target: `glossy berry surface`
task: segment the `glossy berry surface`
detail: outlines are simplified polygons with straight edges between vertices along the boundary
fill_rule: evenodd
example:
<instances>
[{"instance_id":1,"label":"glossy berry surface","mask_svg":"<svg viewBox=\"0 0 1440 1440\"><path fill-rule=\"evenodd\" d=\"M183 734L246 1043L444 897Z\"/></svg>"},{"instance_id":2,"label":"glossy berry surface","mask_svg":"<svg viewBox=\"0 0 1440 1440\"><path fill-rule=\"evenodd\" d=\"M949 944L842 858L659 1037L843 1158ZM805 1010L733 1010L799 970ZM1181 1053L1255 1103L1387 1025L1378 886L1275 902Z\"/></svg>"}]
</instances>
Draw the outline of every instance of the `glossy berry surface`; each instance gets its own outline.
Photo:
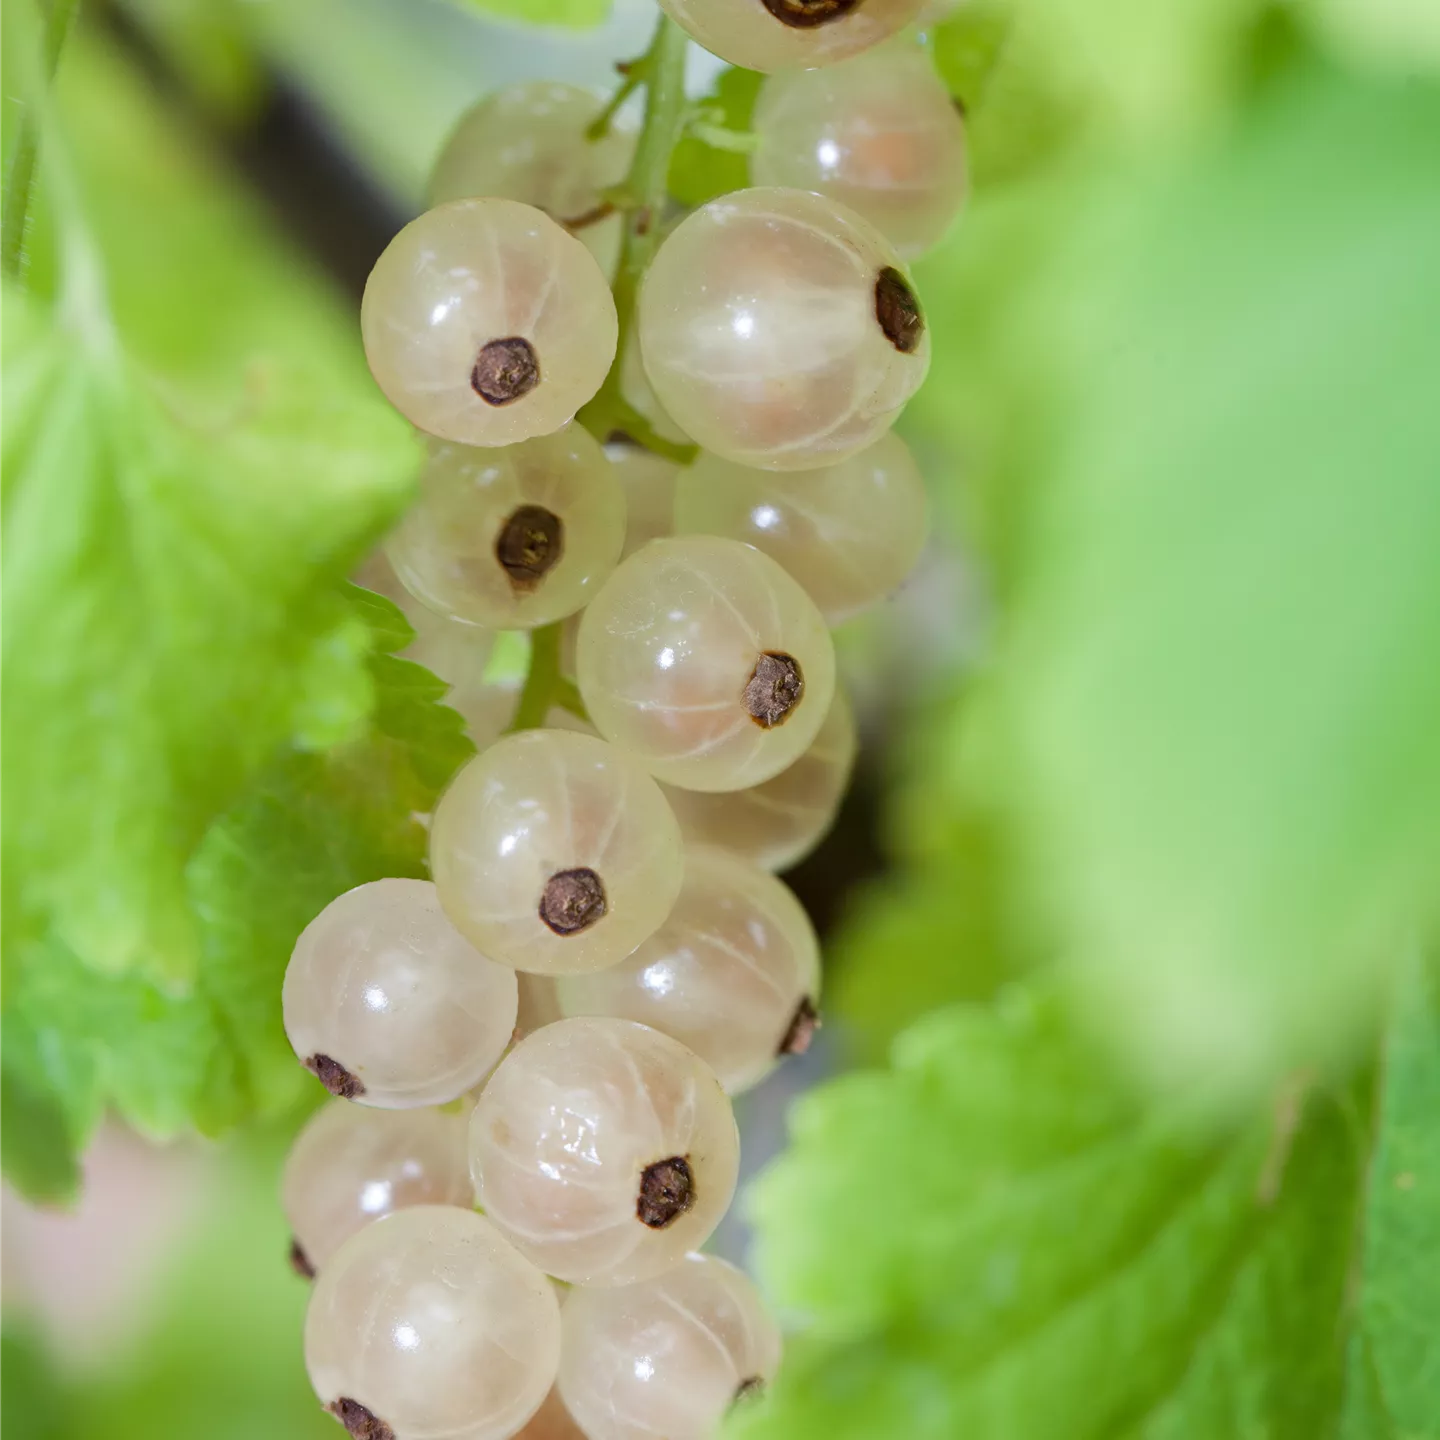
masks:
<instances>
[{"instance_id":1,"label":"glossy berry surface","mask_svg":"<svg viewBox=\"0 0 1440 1440\"><path fill-rule=\"evenodd\" d=\"M904 441L889 433L857 455L813 471L780 475L743 466L704 453L676 480L675 532L715 534L750 543L773 558L807 591L829 624L836 624L884 600L904 582L920 556L928 531L928 507L923 479Z\"/></svg>"},{"instance_id":2,"label":"glossy berry surface","mask_svg":"<svg viewBox=\"0 0 1440 1440\"><path fill-rule=\"evenodd\" d=\"M603 203L602 190L623 180L634 150L635 133L613 126L600 139L587 140L585 131L601 110L601 102L588 90L559 82L538 80L502 87L483 98L460 117L438 156L430 181L429 196L432 206L463 198L494 196L519 201L542 210L582 241L606 274L612 273L620 251L621 217Z\"/></svg>"},{"instance_id":3,"label":"glossy berry surface","mask_svg":"<svg viewBox=\"0 0 1440 1440\"><path fill-rule=\"evenodd\" d=\"M556 988L564 1014L611 1016L650 1025L686 1045L711 1067L728 1092L735 1095L763 1078L784 1054L805 1049L817 1015L820 977L818 940L803 907L784 883L752 863L716 847L688 847L684 883L673 910L655 934L617 965L596 974L560 978Z\"/></svg>"},{"instance_id":4,"label":"glossy berry surface","mask_svg":"<svg viewBox=\"0 0 1440 1440\"><path fill-rule=\"evenodd\" d=\"M287 1156L282 1181L282 1204L297 1247L296 1264L315 1271L325 1266L340 1244L366 1225L400 1209L422 1204L471 1206L474 1196L468 1170L465 1116L430 1108L390 1112L333 1101L321 1108L299 1132Z\"/></svg>"},{"instance_id":5,"label":"glossy berry surface","mask_svg":"<svg viewBox=\"0 0 1440 1440\"><path fill-rule=\"evenodd\" d=\"M786 69L829 65L881 42L917 17L922 0L661 0L661 4L698 43L732 65L764 72Z\"/></svg>"},{"instance_id":6,"label":"glossy berry surface","mask_svg":"<svg viewBox=\"0 0 1440 1440\"><path fill-rule=\"evenodd\" d=\"M582 427L571 422L558 431L512 446L488 449L433 441L418 497L385 546L395 572L407 590L428 607L448 617L495 629L532 628L566 616L585 605L619 558L626 531L626 503L621 483L600 446Z\"/></svg>"},{"instance_id":7,"label":"glossy berry surface","mask_svg":"<svg viewBox=\"0 0 1440 1440\"><path fill-rule=\"evenodd\" d=\"M619 566L582 617L577 648L577 679L591 719L603 735L638 758L652 773L671 784L703 790L731 790L762 782L797 760L818 733L834 690L834 647L821 615L804 591L773 561L749 545L706 535L652 541Z\"/></svg>"},{"instance_id":8,"label":"glossy berry surface","mask_svg":"<svg viewBox=\"0 0 1440 1440\"><path fill-rule=\"evenodd\" d=\"M967 187L964 123L928 54L917 46L896 41L827 69L792 72L770 77L759 92L753 123L758 145L751 158L751 176L758 186L787 186L816 191L851 208L885 234L903 257L913 258L937 244L961 208Z\"/></svg>"},{"instance_id":9,"label":"glossy berry surface","mask_svg":"<svg viewBox=\"0 0 1440 1440\"><path fill-rule=\"evenodd\" d=\"M524 1254L550 1275L585 1286L624 1284L668 1270L709 1236L729 1205L738 1169L738 1139L728 1099L714 1074L692 1052L658 1031L620 1019L581 1018L550 1024L518 1043L490 1078L471 1117L470 1156L478 1203Z\"/></svg>"},{"instance_id":10,"label":"glossy berry surface","mask_svg":"<svg viewBox=\"0 0 1440 1440\"><path fill-rule=\"evenodd\" d=\"M560 429L596 393L615 356L617 316L606 277L584 246L538 209L508 199L457 200L434 208L407 225L382 253L367 281L361 309L362 334L372 374L393 405L422 431L446 440L477 446L509 445Z\"/></svg>"},{"instance_id":11,"label":"glossy berry surface","mask_svg":"<svg viewBox=\"0 0 1440 1440\"><path fill-rule=\"evenodd\" d=\"M336 1096L383 1108L399 1109L449 1102L477 1084L497 1061L513 1033L518 1001L514 973L478 952L445 916L431 882L411 879L382 879L358 887L335 899L300 935L286 970L282 993L284 1028L297 1055Z\"/></svg>"},{"instance_id":12,"label":"glossy berry surface","mask_svg":"<svg viewBox=\"0 0 1440 1440\"><path fill-rule=\"evenodd\" d=\"M554 974L599 969L619 961L658 927L678 894L682 868L678 826L656 783L634 759L592 735L549 729L520 732L500 740L463 767L437 806L431 829L431 868L440 900L457 927L488 956L518 969Z\"/></svg>"},{"instance_id":13,"label":"glossy berry surface","mask_svg":"<svg viewBox=\"0 0 1440 1440\"><path fill-rule=\"evenodd\" d=\"M674 527L676 481L681 469L679 465L640 446L624 443L607 446L614 472L625 496L626 526L622 558L626 558L652 539L665 538L672 534Z\"/></svg>"},{"instance_id":14,"label":"glossy berry surface","mask_svg":"<svg viewBox=\"0 0 1440 1440\"><path fill-rule=\"evenodd\" d=\"M787 869L809 854L831 827L846 790L858 747L854 718L844 692L837 686L832 704L818 735L801 757L769 781L742 790L712 793L662 786L687 844L716 844L773 872Z\"/></svg>"},{"instance_id":15,"label":"glossy berry surface","mask_svg":"<svg viewBox=\"0 0 1440 1440\"><path fill-rule=\"evenodd\" d=\"M856 453L881 437L925 378L931 340L918 299L895 248L868 221L823 196L770 186L742 191L716 199L688 216L660 246L643 284L639 311L639 334L644 367L660 405L702 448L740 463L772 470L813 469Z\"/></svg>"},{"instance_id":16,"label":"glossy berry surface","mask_svg":"<svg viewBox=\"0 0 1440 1440\"><path fill-rule=\"evenodd\" d=\"M781 1334L752 1282L740 1270L712 1256L694 1254L661 1276L617 1289L576 1291L564 1308L560 1392L590 1440L710 1440L734 1400L757 1390L774 1377L781 1357Z\"/></svg>"},{"instance_id":17,"label":"glossy berry surface","mask_svg":"<svg viewBox=\"0 0 1440 1440\"><path fill-rule=\"evenodd\" d=\"M560 1338L559 1307L552 1284L508 1243L490 1221L472 1210L447 1206L422 1206L402 1210L358 1232L338 1250L318 1277L305 1320L305 1360L311 1383L322 1403L355 1434L407 1440L505 1440L530 1418L546 1397L557 1373Z\"/></svg>"}]
</instances>

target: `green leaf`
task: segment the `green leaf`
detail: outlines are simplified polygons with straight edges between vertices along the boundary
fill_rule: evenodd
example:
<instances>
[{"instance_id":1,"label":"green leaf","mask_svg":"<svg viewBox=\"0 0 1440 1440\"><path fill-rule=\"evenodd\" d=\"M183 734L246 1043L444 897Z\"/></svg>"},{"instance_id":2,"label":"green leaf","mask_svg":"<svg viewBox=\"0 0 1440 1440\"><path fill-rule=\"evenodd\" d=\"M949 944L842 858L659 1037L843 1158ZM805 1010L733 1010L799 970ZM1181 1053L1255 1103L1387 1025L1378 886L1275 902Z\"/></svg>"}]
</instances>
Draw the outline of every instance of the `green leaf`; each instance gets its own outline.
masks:
<instances>
[{"instance_id":1,"label":"green leaf","mask_svg":"<svg viewBox=\"0 0 1440 1440\"><path fill-rule=\"evenodd\" d=\"M13 1063L7 1047L0 1086L0 1165L7 1180L32 1201L47 1203L67 1202L74 1197L79 1185L79 1172L69 1141L64 1113L52 1095L32 1086L22 1069Z\"/></svg>"},{"instance_id":2,"label":"green leaf","mask_svg":"<svg viewBox=\"0 0 1440 1440\"><path fill-rule=\"evenodd\" d=\"M685 206L697 206L723 194L747 187L750 183L748 157L742 153L718 148L693 135L686 135L675 148L671 158L668 187L674 198ZM751 130L754 106L765 76L745 69L730 67L721 72L709 93L698 102L698 108L706 113L707 120L722 129L743 134Z\"/></svg>"},{"instance_id":3,"label":"green leaf","mask_svg":"<svg viewBox=\"0 0 1440 1440\"><path fill-rule=\"evenodd\" d=\"M1313 66L1280 74L1226 139L1168 167L1057 186L995 252L989 303L963 315L980 348L937 359L932 401L958 416L987 408L1002 422L991 431L1005 616L987 698L956 739L971 784L999 800L1024 863L1020 895L1041 912L1103 1021L1158 1078L1201 1077L1236 1094L1255 1093L1284 1071L1363 1044L1402 941L1436 917L1440 854L1440 500L1440 411L1430 397L1440 364L1440 91L1346 79ZM948 296L930 311L938 334L953 310ZM953 295L981 294L983 265Z\"/></svg>"},{"instance_id":4,"label":"green leaf","mask_svg":"<svg viewBox=\"0 0 1440 1440\"><path fill-rule=\"evenodd\" d=\"M1365 1279L1349 1356L1349 1388L1341 1440L1431 1440L1440 1435L1440 1351L1435 1344L1440 1305L1440 1079L1440 965L1414 961L1405 972L1383 1056L1384 1087L1379 1112L1379 1135L1371 1156L1362 1260Z\"/></svg>"},{"instance_id":5,"label":"green leaf","mask_svg":"<svg viewBox=\"0 0 1440 1440\"><path fill-rule=\"evenodd\" d=\"M183 418L168 407L163 392L118 355L95 349L54 326L18 297L8 297L5 339L4 489L7 864L23 867L13 927L48 928L89 964L115 973L136 966L172 982L192 976L197 956L194 920L185 894L184 869L211 819L235 800L277 745L294 735L321 742L357 728L371 700L363 684L346 695L337 681L363 676L365 634L334 593L334 584L406 492L410 440L391 414L360 398L258 390L243 420ZM316 710L317 693L342 702L336 715Z\"/></svg>"},{"instance_id":6,"label":"green leaf","mask_svg":"<svg viewBox=\"0 0 1440 1440\"><path fill-rule=\"evenodd\" d=\"M146 1135L164 1139L195 1126L212 1135L246 1120L284 1112L316 1084L297 1063L281 1026L279 989L298 932L336 895L374 878L424 875L426 832L421 820L458 764L472 752L460 717L433 699L445 687L419 667L378 652L370 661L378 696L374 723L364 735L318 755L291 750L270 762L257 785L207 832L186 874L187 897L199 924L200 962L191 991L176 997L138 975L98 976L53 936L15 948L7 981L4 1046L8 1080L11 1067L63 1114L66 1143L80 1150L109 1106ZM382 620L381 643L393 647L407 643L410 632L389 602L352 589L357 606Z\"/></svg>"},{"instance_id":7,"label":"green leaf","mask_svg":"<svg viewBox=\"0 0 1440 1440\"><path fill-rule=\"evenodd\" d=\"M458 0L463 4L476 8L494 17L533 25L573 28L590 28L603 23L611 12L611 0Z\"/></svg>"},{"instance_id":8,"label":"green leaf","mask_svg":"<svg viewBox=\"0 0 1440 1440\"><path fill-rule=\"evenodd\" d=\"M1356 1259L1365 1212L1368 1080L1333 1091L1301 1076L1281 1087L1268 1110L1226 1130L1209 1125L1184 1100L1142 1100L1050 986L1007 992L992 1009L940 1011L898 1041L891 1071L837 1079L795 1105L790 1150L759 1182L754 1200L760 1277L786 1312L805 1327L765 1401L736 1415L727 1433L750 1440L836 1440L902 1433L913 1440L967 1435L1015 1440L1202 1440L1244 1435L1303 1440L1334 1434L1346 1398L1346 1343L1357 1285L1362 1315L1401 1287L1420 1302L1440 1266L1440 1217L1433 1145L1413 1172L1409 1226L1382 1255L1372 1236L1384 1213L1369 1179L1371 1240ZM1370 1330L1383 1372L1416 1379L1412 1405L1389 1435L1433 1436L1440 1409L1432 1358L1415 1363L1427 1311L1418 1309L1387 1333ZM1377 1160L1431 1119L1440 1048L1412 1042L1408 1066L1387 1066ZM1397 1019L1396 1035L1424 1036L1408 999Z\"/></svg>"}]
</instances>

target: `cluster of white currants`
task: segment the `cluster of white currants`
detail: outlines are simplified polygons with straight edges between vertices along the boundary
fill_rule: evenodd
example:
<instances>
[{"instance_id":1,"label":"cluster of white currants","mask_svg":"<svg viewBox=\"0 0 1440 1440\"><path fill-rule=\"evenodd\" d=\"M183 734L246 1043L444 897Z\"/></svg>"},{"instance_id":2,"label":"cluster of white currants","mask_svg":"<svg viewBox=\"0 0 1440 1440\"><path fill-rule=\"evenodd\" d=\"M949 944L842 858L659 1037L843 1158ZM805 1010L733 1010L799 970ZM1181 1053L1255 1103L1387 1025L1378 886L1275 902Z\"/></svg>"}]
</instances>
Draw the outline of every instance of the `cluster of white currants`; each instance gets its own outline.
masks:
<instances>
[{"instance_id":1,"label":"cluster of white currants","mask_svg":"<svg viewBox=\"0 0 1440 1440\"><path fill-rule=\"evenodd\" d=\"M642 284L631 346L608 286L622 234L606 192L625 172L634 138L598 122L595 98L564 85L521 85L492 96L463 119L435 168L434 207L403 230L376 263L363 302L364 345L377 382L431 445L418 501L385 547L424 658L462 694L474 694L496 630L548 627L579 702L499 739L496 720L430 817L430 880L381 879L340 896L299 937L284 980L284 1024L297 1055L337 1098L296 1139L283 1186L297 1269L317 1278L306 1324L306 1361L318 1396L358 1440L706 1437L729 1405L774 1374L780 1335L745 1276L699 1250L726 1211L736 1184L739 1142L729 1100L807 1044L818 1019L819 947L804 909L773 872L806 854L832 822L856 753L827 625L881 600L905 578L925 538L925 495L911 456L889 426L925 376L930 338L901 256L932 241L958 208L964 183L959 120L919 48L898 40L849 60L915 16L917 0L663 0L675 19L726 58L767 68L844 63L770 78L757 111L756 178L772 182L705 204L664 235ZM626 401L662 434L703 447L686 470L621 438L608 453L574 418L612 373L619 346Z\"/></svg>"}]
</instances>

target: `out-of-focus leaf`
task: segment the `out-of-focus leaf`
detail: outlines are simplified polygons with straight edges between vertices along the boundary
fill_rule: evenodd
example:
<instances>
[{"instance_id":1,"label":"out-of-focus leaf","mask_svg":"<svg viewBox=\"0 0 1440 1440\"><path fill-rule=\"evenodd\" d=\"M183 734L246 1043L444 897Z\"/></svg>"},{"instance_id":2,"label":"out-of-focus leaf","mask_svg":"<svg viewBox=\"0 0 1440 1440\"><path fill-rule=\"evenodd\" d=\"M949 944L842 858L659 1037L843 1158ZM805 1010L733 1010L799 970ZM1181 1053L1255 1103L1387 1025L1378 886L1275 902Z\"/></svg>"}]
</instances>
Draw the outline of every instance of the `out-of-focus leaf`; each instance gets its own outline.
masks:
<instances>
[{"instance_id":1,"label":"out-of-focus leaf","mask_svg":"<svg viewBox=\"0 0 1440 1440\"><path fill-rule=\"evenodd\" d=\"M162 1139L195 1126L212 1135L245 1120L281 1113L314 1083L295 1061L281 1026L279 989L297 933L336 895L374 878L424 875L425 830L421 821L452 772L472 751L458 715L435 702L444 686L420 667L379 652L370 660L378 697L373 725L365 735L320 754L289 751L270 763L255 788L205 834L185 878L201 946L197 977L189 993L174 997L139 975L98 976L53 936L14 946L7 984L4 1043L7 1071L13 1066L63 1114L66 1146L78 1152L110 1106L141 1132ZM364 611L379 617L385 646L404 646L410 631L389 602L365 594Z\"/></svg>"},{"instance_id":2,"label":"out-of-focus leaf","mask_svg":"<svg viewBox=\"0 0 1440 1440\"><path fill-rule=\"evenodd\" d=\"M79 36L66 61L58 111L66 144L51 146L51 163L75 167L85 232L100 235L99 284L76 303L75 275L55 314L35 300L7 297L4 335L5 729L7 943L52 944L113 974L135 966L163 984L184 985L194 973L199 945L182 872L212 819L235 803L277 747L293 740L317 747L357 731L374 697L365 670L366 632L336 593L336 584L405 500L417 461L413 439L364 374L352 323L140 91L113 58ZM40 295L57 294L56 229L43 216L34 238L31 276Z\"/></svg>"},{"instance_id":3,"label":"out-of-focus leaf","mask_svg":"<svg viewBox=\"0 0 1440 1440\"><path fill-rule=\"evenodd\" d=\"M691 134L682 139L673 152L668 183L671 194L683 205L698 206L722 194L747 187L750 183L748 157L743 153L718 148ZM720 73L710 93L698 103L711 114L712 123L723 129L743 134L750 131L754 107L764 76L745 69L730 67Z\"/></svg>"},{"instance_id":4,"label":"out-of-focus leaf","mask_svg":"<svg viewBox=\"0 0 1440 1440\"><path fill-rule=\"evenodd\" d=\"M266 78L252 43L245 14L247 0L119 0L123 8L131 16L189 92L210 114L236 126L254 116L266 92Z\"/></svg>"},{"instance_id":5,"label":"out-of-focus leaf","mask_svg":"<svg viewBox=\"0 0 1440 1440\"><path fill-rule=\"evenodd\" d=\"M0 1079L0 1165L6 1179L30 1200L41 1203L68 1202L79 1186L79 1171L71 1146L65 1114L51 1093L34 1088L21 1068L7 1054Z\"/></svg>"},{"instance_id":6,"label":"out-of-focus leaf","mask_svg":"<svg viewBox=\"0 0 1440 1440\"><path fill-rule=\"evenodd\" d=\"M478 9L493 17L536 25L572 28L589 28L600 24L609 16L612 0L456 0L460 4Z\"/></svg>"},{"instance_id":7,"label":"out-of-focus leaf","mask_svg":"<svg viewBox=\"0 0 1440 1440\"><path fill-rule=\"evenodd\" d=\"M1363 60L1382 60L1398 69L1440 68L1440 9L1430 0L1311 0L1299 10L1335 47L1337 52Z\"/></svg>"},{"instance_id":8,"label":"out-of-focus leaf","mask_svg":"<svg viewBox=\"0 0 1440 1440\"><path fill-rule=\"evenodd\" d=\"M991 299L953 320L979 342L935 364L956 418L1001 393L990 435L1001 508L1004 621L986 707L964 736L971 780L1001 799L1025 862L1025 898L1045 915L1103 1022L1156 1075L1198 1077L1240 1093L1362 1040L1404 937L1437 913L1440 861L1440 525L1440 411L1430 398L1440 361L1440 91L1349 80L1312 66L1277 76L1235 133L1176 168L1056 191L1053 209L1016 202L1007 248L995 250ZM946 299L930 301L937 335L950 319ZM952 294L981 294L983 267Z\"/></svg>"},{"instance_id":9,"label":"out-of-focus leaf","mask_svg":"<svg viewBox=\"0 0 1440 1440\"><path fill-rule=\"evenodd\" d=\"M1435 1190L1434 1149L1417 1158L1403 1254L1398 1228L1355 1263L1355 1236L1387 1203L1367 1183L1368 1080L1332 1092L1297 1076L1253 1119L1222 1130L1206 1123L1180 1098L1144 1101L1048 986L1008 992L989 1010L953 1009L929 1017L898 1040L891 1071L838 1079L795 1105L790 1150L759 1183L754 1202L760 1276L785 1311L808 1325L764 1401L735 1415L727 1433L750 1440L835 1440L903 1433L912 1440L969 1435L982 1439L1207 1440L1238 1434L1305 1440L1334 1432L1346 1400L1347 1344L1358 1286L1361 1314L1398 1292L1419 1300L1440 1262ZM1387 1071L1376 1157L1416 1133L1440 1069L1440 1050L1416 1043ZM1356 1433L1431 1436L1440 1405L1433 1365L1414 1370L1414 1311L1403 1327L1365 1332L1380 1372L1419 1377L1393 1430ZM1435 1017L1417 1017L1407 998L1395 1029L1418 1040Z\"/></svg>"},{"instance_id":10,"label":"out-of-focus leaf","mask_svg":"<svg viewBox=\"0 0 1440 1440\"><path fill-rule=\"evenodd\" d=\"M197 959L195 923L185 894L184 867L212 819L234 801L276 747L294 735L321 742L355 731L372 698L363 680L366 633L336 595L334 585L407 491L411 437L371 399L257 377L241 416L185 416L118 352L75 337L14 295L6 300L4 441L6 866L19 906L8 917L11 932L47 930L87 963L113 973L137 966L169 982L189 980Z\"/></svg>"}]
</instances>

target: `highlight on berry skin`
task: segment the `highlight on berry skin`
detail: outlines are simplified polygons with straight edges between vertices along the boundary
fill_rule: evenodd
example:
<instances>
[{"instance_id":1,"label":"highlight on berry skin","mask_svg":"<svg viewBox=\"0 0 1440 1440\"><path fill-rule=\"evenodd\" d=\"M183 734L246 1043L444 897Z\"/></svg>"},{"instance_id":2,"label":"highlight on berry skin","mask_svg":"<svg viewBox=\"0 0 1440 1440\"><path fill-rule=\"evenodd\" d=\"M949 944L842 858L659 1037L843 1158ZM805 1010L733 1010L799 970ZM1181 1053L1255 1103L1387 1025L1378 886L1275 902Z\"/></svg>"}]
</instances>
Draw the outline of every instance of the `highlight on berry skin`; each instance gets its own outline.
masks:
<instances>
[{"instance_id":1,"label":"highlight on berry skin","mask_svg":"<svg viewBox=\"0 0 1440 1440\"><path fill-rule=\"evenodd\" d=\"M498 740L461 769L437 805L431 827L430 861L438 898L455 925L483 953L503 965L544 974L579 973L617 963L659 927L679 891L682 869L679 827L658 786L636 759L590 734L557 729L527 730Z\"/></svg>"},{"instance_id":2,"label":"highlight on berry skin","mask_svg":"<svg viewBox=\"0 0 1440 1440\"><path fill-rule=\"evenodd\" d=\"M380 256L367 281L361 309L362 335L371 372L391 403L419 429L441 439L472 446L507 446L558 430L594 395L615 358L619 324L607 278L585 247L543 211L507 198L486 197L454 200L426 212L401 230Z\"/></svg>"},{"instance_id":3,"label":"highlight on berry skin","mask_svg":"<svg viewBox=\"0 0 1440 1440\"><path fill-rule=\"evenodd\" d=\"M679 1440L707 1440L736 1399L753 1395L775 1376L781 1357L781 1334L754 1284L737 1268L711 1255L691 1254L658 1277L617 1288L576 1290L562 1310L562 1355L559 1384L561 1397L590 1440L650 1440L661 1435Z\"/></svg>"},{"instance_id":4,"label":"highlight on berry skin","mask_svg":"<svg viewBox=\"0 0 1440 1440\"><path fill-rule=\"evenodd\" d=\"M559 1307L551 1281L525 1259L487 1218L459 1205L422 1205L398 1211L348 1238L320 1271L307 1309L304 1337L305 1361L311 1384L322 1404L358 1437L446 1436L448 1440L508 1440L542 1404L556 1379L560 1344Z\"/></svg>"},{"instance_id":5,"label":"highlight on berry skin","mask_svg":"<svg viewBox=\"0 0 1440 1440\"><path fill-rule=\"evenodd\" d=\"M294 1240L294 1263L312 1276L325 1266L342 1243L363 1227L402 1208L423 1204L471 1206L474 1195L468 1169L465 1116L432 1108L398 1111L379 1110L332 1100L313 1115L292 1143L282 1175L282 1203Z\"/></svg>"},{"instance_id":6,"label":"highlight on berry skin","mask_svg":"<svg viewBox=\"0 0 1440 1440\"><path fill-rule=\"evenodd\" d=\"M690 214L662 243L644 280L639 307L639 340L646 373L660 405L703 449L734 462L768 470L812 470L842 460L876 442L888 429L927 375L931 341L918 298L895 247L868 221L829 198L796 190L765 186L725 195Z\"/></svg>"},{"instance_id":7,"label":"highlight on berry skin","mask_svg":"<svg viewBox=\"0 0 1440 1440\"><path fill-rule=\"evenodd\" d=\"M763 72L829 65L876 45L915 20L923 0L748 0L659 0L663 8L701 45L732 65Z\"/></svg>"},{"instance_id":8,"label":"highlight on berry skin","mask_svg":"<svg viewBox=\"0 0 1440 1440\"><path fill-rule=\"evenodd\" d=\"M717 845L771 872L784 871L806 857L830 830L848 785L858 749L858 738L851 706L838 684L828 714L814 740L801 756L772 779L744 789L725 792L703 792L661 785L688 845Z\"/></svg>"},{"instance_id":9,"label":"highlight on berry skin","mask_svg":"<svg viewBox=\"0 0 1440 1440\"><path fill-rule=\"evenodd\" d=\"M676 532L721 535L753 545L776 560L810 595L829 624L835 625L882 602L902 585L920 557L928 533L928 506L924 482L907 445L892 431L856 455L814 471L781 475L741 466L704 452L677 478L674 511Z\"/></svg>"},{"instance_id":10,"label":"highlight on berry skin","mask_svg":"<svg viewBox=\"0 0 1440 1440\"><path fill-rule=\"evenodd\" d=\"M470 1161L478 1204L519 1250L550 1275L579 1285L622 1285L666 1271L706 1240L731 1203L738 1167L738 1138L728 1098L712 1070L694 1053L658 1030L618 1018L572 1018L547 1025L516 1044L487 1081L470 1120Z\"/></svg>"},{"instance_id":11,"label":"highlight on berry skin","mask_svg":"<svg viewBox=\"0 0 1440 1440\"><path fill-rule=\"evenodd\" d=\"M535 628L580 610L618 562L626 532L625 499L621 484L602 448L581 426L571 423L552 433L515 445L489 449L432 441L418 497L386 543L386 552L405 589L440 615L491 629Z\"/></svg>"},{"instance_id":12,"label":"highlight on berry skin","mask_svg":"<svg viewBox=\"0 0 1440 1440\"><path fill-rule=\"evenodd\" d=\"M799 758L816 736L828 711L835 683L833 642L817 609L798 584L767 556L740 542L706 535L655 540L621 563L585 612L577 641L577 679L591 720L600 732L668 784L702 790L736 790L768 780Z\"/></svg>"},{"instance_id":13,"label":"highlight on berry skin","mask_svg":"<svg viewBox=\"0 0 1440 1440\"><path fill-rule=\"evenodd\" d=\"M813 1028L819 1000L819 942L804 908L784 883L756 865L717 847L689 846L686 853L685 879L674 907L658 931L616 966L594 974L559 978L556 987L561 1008L567 1016L600 1015L632 1020L656 1028L688 1047L706 1062L732 1096L758 1083L795 1044L793 1038ZM805 1023L795 1028L803 1008Z\"/></svg>"},{"instance_id":14,"label":"highlight on berry skin","mask_svg":"<svg viewBox=\"0 0 1440 1440\"><path fill-rule=\"evenodd\" d=\"M297 1056L338 1097L381 1108L400 1109L447 1103L477 1084L498 1060L514 1029L519 996L513 972L478 952L446 917L430 881L391 878L361 885L333 901L300 934L287 967L281 992L284 1027Z\"/></svg>"},{"instance_id":15,"label":"highlight on berry skin","mask_svg":"<svg viewBox=\"0 0 1440 1440\"><path fill-rule=\"evenodd\" d=\"M903 258L914 259L940 241L964 203L967 185L964 123L927 50L900 38L828 68L787 72L767 78L757 98L753 124L758 145L749 164L754 184L815 191L851 208L885 234Z\"/></svg>"},{"instance_id":16,"label":"highlight on berry skin","mask_svg":"<svg viewBox=\"0 0 1440 1440\"><path fill-rule=\"evenodd\" d=\"M604 103L587 89L551 80L532 80L498 88L461 115L438 155L429 183L429 204L476 197L502 197L538 208L583 243L606 276L613 274L620 249L622 220L618 211L605 202L603 192L623 179L635 149L636 133L623 124L611 124L601 138L589 139L585 133Z\"/></svg>"}]
</instances>

